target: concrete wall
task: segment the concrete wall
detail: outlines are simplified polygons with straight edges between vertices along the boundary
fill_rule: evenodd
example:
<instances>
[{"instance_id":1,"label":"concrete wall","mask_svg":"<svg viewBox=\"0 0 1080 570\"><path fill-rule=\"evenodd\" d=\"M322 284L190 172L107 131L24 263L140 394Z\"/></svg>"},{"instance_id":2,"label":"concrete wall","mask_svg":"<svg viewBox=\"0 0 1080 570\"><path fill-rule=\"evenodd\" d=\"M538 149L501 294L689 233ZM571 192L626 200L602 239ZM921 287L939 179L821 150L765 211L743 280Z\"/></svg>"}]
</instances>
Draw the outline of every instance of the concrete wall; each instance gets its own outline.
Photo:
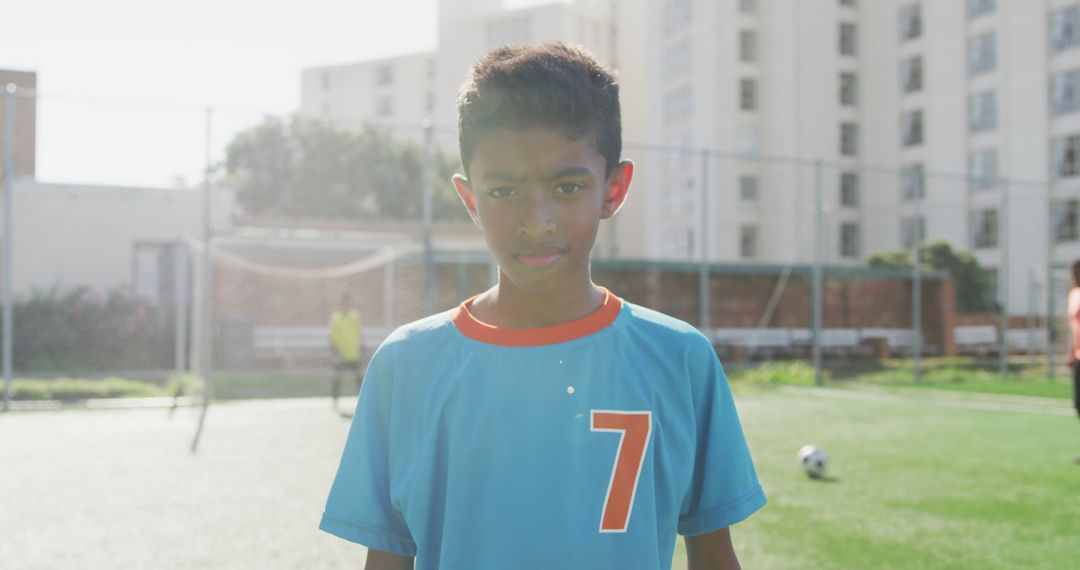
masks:
<instances>
[{"instance_id":1,"label":"concrete wall","mask_svg":"<svg viewBox=\"0 0 1080 570\"><path fill-rule=\"evenodd\" d=\"M14 199L13 284L16 295L23 295L36 288L87 286L102 292L118 288L130 288L133 279L135 249L137 244L170 244L186 236L199 237L202 231L202 194L198 191L53 184L22 178L16 183ZM215 231L228 230L231 225L233 198L231 192L223 191L215 197L213 205Z\"/></svg>"}]
</instances>

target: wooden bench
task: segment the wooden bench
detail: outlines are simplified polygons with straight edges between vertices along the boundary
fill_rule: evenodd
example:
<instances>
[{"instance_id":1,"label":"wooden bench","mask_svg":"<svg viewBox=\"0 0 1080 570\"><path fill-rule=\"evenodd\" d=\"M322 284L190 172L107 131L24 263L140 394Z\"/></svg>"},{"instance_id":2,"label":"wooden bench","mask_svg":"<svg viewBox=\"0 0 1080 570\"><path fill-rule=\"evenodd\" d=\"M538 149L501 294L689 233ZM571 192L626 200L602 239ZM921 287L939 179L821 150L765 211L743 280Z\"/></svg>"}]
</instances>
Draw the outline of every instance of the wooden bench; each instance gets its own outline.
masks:
<instances>
[{"instance_id":1,"label":"wooden bench","mask_svg":"<svg viewBox=\"0 0 1080 570\"><path fill-rule=\"evenodd\" d=\"M727 357L736 360L741 360L753 356L770 356L785 355L791 352L793 345L789 329L769 328L717 328L712 330L712 341Z\"/></svg>"},{"instance_id":2,"label":"wooden bench","mask_svg":"<svg viewBox=\"0 0 1080 570\"><path fill-rule=\"evenodd\" d=\"M255 327L253 333L253 345L258 357L273 359L284 363L285 367L292 368L299 361L319 361L328 360L330 356L329 328L324 326L283 326ZM365 326L362 330L362 345L364 354L370 356L379 345L391 332L390 327L373 327Z\"/></svg>"},{"instance_id":3,"label":"wooden bench","mask_svg":"<svg viewBox=\"0 0 1080 570\"><path fill-rule=\"evenodd\" d=\"M822 329L820 342L823 354L840 356L844 357L856 354L868 353L872 352L861 345L858 329L834 328ZM808 357L813 345L813 333L811 329L792 329L791 332L794 345L801 348L804 354Z\"/></svg>"},{"instance_id":4,"label":"wooden bench","mask_svg":"<svg viewBox=\"0 0 1080 570\"><path fill-rule=\"evenodd\" d=\"M1046 328L1032 329L1008 329L1006 332L1006 343L1010 352L1014 352L1025 353L1029 351L1040 353L1046 353L1048 345L1048 335Z\"/></svg>"},{"instance_id":5,"label":"wooden bench","mask_svg":"<svg viewBox=\"0 0 1080 570\"><path fill-rule=\"evenodd\" d=\"M979 325L977 326L959 326L954 328L954 340L958 354L968 354L985 355L991 352L996 352L999 347L999 338L997 328L991 325Z\"/></svg>"}]
</instances>

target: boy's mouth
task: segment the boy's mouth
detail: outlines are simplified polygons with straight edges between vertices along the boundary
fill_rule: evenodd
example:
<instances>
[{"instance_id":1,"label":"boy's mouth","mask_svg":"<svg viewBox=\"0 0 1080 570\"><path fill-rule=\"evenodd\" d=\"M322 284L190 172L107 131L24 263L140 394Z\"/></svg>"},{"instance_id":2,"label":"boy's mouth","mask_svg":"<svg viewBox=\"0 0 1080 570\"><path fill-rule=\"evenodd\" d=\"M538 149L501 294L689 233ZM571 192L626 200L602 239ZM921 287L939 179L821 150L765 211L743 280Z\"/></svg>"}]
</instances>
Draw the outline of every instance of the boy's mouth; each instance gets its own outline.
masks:
<instances>
[{"instance_id":1,"label":"boy's mouth","mask_svg":"<svg viewBox=\"0 0 1080 570\"><path fill-rule=\"evenodd\" d=\"M565 254L565 250L554 248L546 248L536 250L521 252L513 256L522 264L528 267L536 269L540 269L552 266Z\"/></svg>"}]
</instances>

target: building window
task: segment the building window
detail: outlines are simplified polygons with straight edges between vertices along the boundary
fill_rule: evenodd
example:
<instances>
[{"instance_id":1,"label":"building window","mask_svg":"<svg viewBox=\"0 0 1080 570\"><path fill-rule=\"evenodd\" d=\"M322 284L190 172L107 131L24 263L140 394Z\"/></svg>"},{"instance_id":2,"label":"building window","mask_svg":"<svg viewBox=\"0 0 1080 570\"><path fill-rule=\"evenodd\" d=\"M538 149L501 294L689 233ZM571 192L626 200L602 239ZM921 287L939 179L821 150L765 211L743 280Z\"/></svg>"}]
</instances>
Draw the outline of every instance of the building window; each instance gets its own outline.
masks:
<instances>
[{"instance_id":1,"label":"building window","mask_svg":"<svg viewBox=\"0 0 1080 570\"><path fill-rule=\"evenodd\" d=\"M899 33L901 41L907 41L915 39L921 36L922 30L921 5L917 3L901 7L900 12L899 24L900 26Z\"/></svg>"},{"instance_id":2,"label":"building window","mask_svg":"<svg viewBox=\"0 0 1080 570\"><path fill-rule=\"evenodd\" d=\"M689 133L674 134L668 138L668 168L671 173L679 173L688 171L692 165L693 153L691 149L692 143L692 139Z\"/></svg>"},{"instance_id":3,"label":"building window","mask_svg":"<svg viewBox=\"0 0 1080 570\"><path fill-rule=\"evenodd\" d=\"M980 209L972 212L971 230L972 232L972 247L979 249L995 247L998 245L998 211L995 209Z\"/></svg>"},{"instance_id":4,"label":"building window","mask_svg":"<svg viewBox=\"0 0 1080 570\"><path fill-rule=\"evenodd\" d=\"M664 194L665 209L665 213L670 216L677 216L689 214L693 211L694 205L694 187L692 179L687 179L673 183Z\"/></svg>"},{"instance_id":5,"label":"building window","mask_svg":"<svg viewBox=\"0 0 1080 570\"><path fill-rule=\"evenodd\" d=\"M666 80L670 80L682 77L690 73L691 65L691 60L692 54L691 45L689 40L684 40L669 46L664 50L663 57L664 61L663 70L663 76Z\"/></svg>"},{"instance_id":6,"label":"building window","mask_svg":"<svg viewBox=\"0 0 1080 570\"><path fill-rule=\"evenodd\" d=\"M497 21L489 22L487 28L488 44L491 48L507 45L522 45L532 43L532 33L531 20L527 17L519 16Z\"/></svg>"},{"instance_id":7,"label":"building window","mask_svg":"<svg viewBox=\"0 0 1080 570\"><path fill-rule=\"evenodd\" d=\"M427 61L427 79L434 79L436 75L436 62L435 58L429 58Z\"/></svg>"},{"instance_id":8,"label":"building window","mask_svg":"<svg viewBox=\"0 0 1080 570\"><path fill-rule=\"evenodd\" d=\"M747 63L751 63L756 61L756 32L752 30L741 30L739 38L739 53L740 61Z\"/></svg>"},{"instance_id":9,"label":"building window","mask_svg":"<svg viewBox=\"0 0 1080 570\"><path fill-rule=\"evenodd\" d=\"M974 37L969 40L969 71L971 75L975 75L990 72L996 69L996 49L995 34L991 31Z\"/></svg>"},{"instance_id":10,"label":"building window","mask_svg":"<svg viewBox=\"0 0 1080 570\"><path fill-rule=\"evenodd\" d=\"M757 3L756 0L739 0L738 5L738 9L740 13L747 14L752 14L756 12L756 7Z\"/></svg>"},{"instance_id":11,"label":"building window","mask_svg":"<svg viewBox=\"0 0 1080 570\"><path fill-rule=\"evenodd\" d=\"M855 7L856 5L856 0L839 0L839 4L840 6L851 7Z\"/></svg>"},{"instance_id":12,"label":"building window","mask_svg":"<svg viewBox=\"0 0 1080 570\"><path fill-rule=\"evenodd\" d=\"M681 122L689 119L692 114L692 90L690 86L683 87L669 92L665 95L663 103L663 117L667 123L672 123Z\"/></svg>"},{"instance_id":13,"label":"building window","mask_svg":"<svg viewBox=\"0 0 1080 570\"><path fill-rule=\"evenodd\" d=\"M844 156L855 156L858 152L858 129L856 124L844 122L840 126L840 154Z\"/></svg>"},{"instance_id":14,"label":"building window","mask_svg":"<svg viewBox=\"0 0 1080 570\"><path fill-rule=\"evenodd\" d=\"M856 28L854 23L844 22L839 24L839 51L840 55L853 56L857 55L857 45Z\"/></svg>"},{"instance_id":15,"label":"building window","mask_svg":"<svg viewBox=\"0 0 1080 570\"><path fill-rule=\"evenodd\" d=\"M923 114L921 110L915 110L906 112L901 115L901 124L902 146L907 147L921 145L924 141Z\"/></svg>"},{"instance_id":16,"label":"building window","mask_svg":"<svg viewBox=\"0 0 1080 570\"><path fill-rule=\"evenodd\" d=\"M678 259L688 259L693 257L694 251L694 235L693 228L689 227L676 227L668 228L664 233L662 248L665 256Z\"/></svg>"},{"instance_id":17,"label":"building window","mask_svg":"<svg viewBox=\"0 0 1080 570\"><path fill-rule=\"evenodd\" d=\"M393 99L389 96L381 96L376 101L376 116L381 117L387 117L393 115L394 110L393 107Z\"/></svg>"},{"instance_id":18,"label":"building window","mask_svg":"<svg viewBox=\"0 0 1080 570\"><path fill-rule=\"evenodd\" d=\"M1051 15L1051 48L1054 53L1060 52L1080 44L1080 10L1080 6L1075 5L1056 10Z\"/></svg>"},{"instance_id":19,"label":"building window","mask_svg":"<svg viewBox=\"0 0 1080 570\"><path fill-rule=\"evenodd\" d=\"M138 242L133 245L132 282L132 293L153 306L158 306L170 300L172 293L174 258L175 247L167 244Z\"/></svg>"},{"instance_id":20,"label":"building window","mask_svg":"<svg viewBox=\"0 0 1080 570\"><path fill-rule=\"evenodd\" d=\"M921 56L915 56L902 61L900 71L900 80L902 93L907 94L921 91L923 87L923 61Z\"/></svg>"},{"instance_id":21,"label":"building window","mask_svg":"<svg viewBox=\"0 0 1080 570\"><path fill-rule=\"evenodd\" d=\"M433 90L429 89L426 93L426 97L425 108L426 112L432 112L435 110L436 102L436 98L435 94Z\"/></svg>"},{"instance_id":22,"label":"building window","mask_svg":"<svg viewBox=\"0 0 1080 570\"><path fill-rule=\"evenodd\" d=\"M914 216L912 217L906 217L901 220L901 247L904 249L912 249L918 244L922 243L925 239L924 223L922 216Z\"/></svg>"},{"instance_id":23,"label":"building window","mask_svg":"<svg viewBox=\"0 0 1080 570\"><path fill-rule=\"evenodd\" d=\"M969 166L971 189L976 191L989 189L996 186L998 174L997 171L997 156L996 149L984 149L971 152L969 159Z\"/></svg>"},{"instance_id":24,"label":"building window","mask_svg":"<svg viewBox=\"0 0 1080 570\"><path fill-rule=\"evenodd\" d=\"M669 0L664 4L663 11L663 31L667 36L688 26L691 20L692 14L692 0Z\"/></svg>"},{"instance_id":25,"label":"building window","mask_svg":"<svg viewBox=\"0 0 1080 570\"><path fill-rule=\"evenodd\" d=\"M901 196L904 201L911 201L924 198L925 194L925 172L922 164L911 164L902 167L900 172L901 184Z\"/></svg>"},{"instance_id":26,"label":"building window","mask_svg":"<svg viewBox=\"0 0 1080 570\"><path fill-rule=\"evenodd\" d=\"M752 125L743 125L739 127L738 134L739 138L738 143L738 148L739 152L749 154L756 154L759 150L759 146L758 131L756 127Z\"/></svg>"},{"instance_id":27,"label":"building window","mask_svg":"<svg viewBox=\"0 0 1080 570\"><path fill-rule=\"evenodd\" d=\"M858 224L854 223L842 223L840 227L841 232L840 241L840 256L847 258L859 257L860 253L860 229Z\"/></svg>"},{"instance_id":28,"label":"building window","mask_svg":"<svg viewBox=\"0 0 1080 570\"><path fill-rule=\"evenodd\" d=\"M1080 200L1071 199L1067 200L1057 201L1053 204L1052 213L1054 237L1056 242L1073 242L1080 239Z\"/></svg>"},{"instance_id":29,"label":"building window","mask_svg":"<svg viewBox=\"0 0 1080 570\"><path fill-rule=\"evenodd\" d=\"M857 105L857 94L858 90L857 79L857 75L852 72L840 72L840 92L839 94L840 104L846 106L853 106Z\"/></svg>"},{"instance_id":30,"label":"building window","mask_svg":"<svg viewBox=\"0 0 1080 570\"><path fill-rule=\"evenodd\" d=\"M759 181L757 177L751 176L741 176L739 180L740 192L740 197L742 201L749 202L753 202L757 201L758 197Z\"/></svg>"},{"instance_id":31,"label":"building window","mask_svg":"<svg viewBox=\"0 0 1080 570\"><path fill-rule=\"evenodd\" d=\"M1080 110L1080 69L1054 74L1052 81L1052 107L1055 115L1067 114Z\"/></svg>"},{"instance_id":32,"label":"building window","mask_svg":"<svg viewBox=\"0 0 1080 570\"><path fill-rule=\"evenodd\" d=\"M1053 174L1057 178L1074 177L1080 174L1080 135L1074 135L1070 136L1054 139L1052 143Z\"/></svg>"},{"instance_id":33,"label":"building window","mask_svg":"<svg viewBox=\"0 0 1080 570\"><path fill-rule=\"evenodd\" d=\"M740 257L743 259L752 259L757 257L757 246L758 232L756 226L742 226L740 229Z\"/></svg>"},{"instance_id":34,"label":"building window","mask_svg":"<svg viewBox=\"0 0 1080 570\"><path fill-rule=\"evenodd\" d=\"M970 128L972 132L980 132L993 130L997 127L996 96L996 91L984 91L986 92L976 93L970 97Z\"/></svg>"},{"instance_id":35,"label":"building window","mask_svg":"<svg viewBox=\"0 0 1080 570\"><path fill-rule=\"evenodd\" d=\"M394 67L390 64L384 64L376 67L376 84L381 86L384 85L389 85L393 84L394 78Z\"/></svg>"},{"instance_id":36,"label":"building window","mask_svg":"<svg viewBox=\"0 0 1080 570\"><path fill-rule=\"evenodd\" d=\"M853 172L842 172L840 175L840 203L842 207L848 207L853 208L859 206L859 181L858 174Z\"/></svg>"},{"instance_id":37,"label":"building window","mask_svg":"<svg viewBox=\"0 0 1080 570\"><path fill-rule=\"evenodd\" d=\"M740 80L740 109L744 111L752 111L756 109L756 82L752 79L744 79L746 78Z\"/></svg>"},{"instance_id":38,"label":"building window","mask_svg":"<svg viewBox=\"0 0 1080 570\"><path fill-rule=\"evenodd\" d=\"M973 19L992 13L996 8L996 0L968 0L968 13L969 19Z\"/></svg>"},{"instance_id":39,"label":"building window","mask_svg":"<svg viewBox=\"0 0 1080 570\"><path fill-rule=\"evenodd\" d=\"M332 84L331 85L332 78L331 74L329 70L323 70L321 76L322 86L322 90L327 91L331 90Z\"/></svg>"}]
</instances>

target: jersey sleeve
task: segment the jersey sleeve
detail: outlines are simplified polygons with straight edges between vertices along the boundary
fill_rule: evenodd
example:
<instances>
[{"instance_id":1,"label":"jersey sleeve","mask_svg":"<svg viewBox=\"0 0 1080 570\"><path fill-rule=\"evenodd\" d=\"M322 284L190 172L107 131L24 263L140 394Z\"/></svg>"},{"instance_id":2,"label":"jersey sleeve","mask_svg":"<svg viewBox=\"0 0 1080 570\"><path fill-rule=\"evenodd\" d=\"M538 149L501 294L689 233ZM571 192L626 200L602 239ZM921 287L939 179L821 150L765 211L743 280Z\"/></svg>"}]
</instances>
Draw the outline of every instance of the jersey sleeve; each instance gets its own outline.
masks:
<instances>
[{"instance_id":1,"label":"jersey sleeve","mask_svg":"<svg viewBox=\"0 0 1080 570\"><path fill-rule=\"evenodd\" d=\"M683 502L678 525L678 533L690 537L728 527L746 518L763 506L766 501L744 436L725 373L711 346L703 339L707 347L691 357L690 369L696 422L696 450L692 481Z\"/></svg>"},{"instance_id":2,"label":"jersey sleeve","mask_svg":"<svg viewBox=\"0 0 1080 570\"><path fill-rule=\"evenodd\" d=\"M379 350L373 358L363 382L355 413L337 473L331 488L320 524L320 529L339 537L376 549L408 557L416 555L416 545L400 513L392 503L390 489L389 439L393 390L393 351Z\"/></svg>"}]
</instances>

